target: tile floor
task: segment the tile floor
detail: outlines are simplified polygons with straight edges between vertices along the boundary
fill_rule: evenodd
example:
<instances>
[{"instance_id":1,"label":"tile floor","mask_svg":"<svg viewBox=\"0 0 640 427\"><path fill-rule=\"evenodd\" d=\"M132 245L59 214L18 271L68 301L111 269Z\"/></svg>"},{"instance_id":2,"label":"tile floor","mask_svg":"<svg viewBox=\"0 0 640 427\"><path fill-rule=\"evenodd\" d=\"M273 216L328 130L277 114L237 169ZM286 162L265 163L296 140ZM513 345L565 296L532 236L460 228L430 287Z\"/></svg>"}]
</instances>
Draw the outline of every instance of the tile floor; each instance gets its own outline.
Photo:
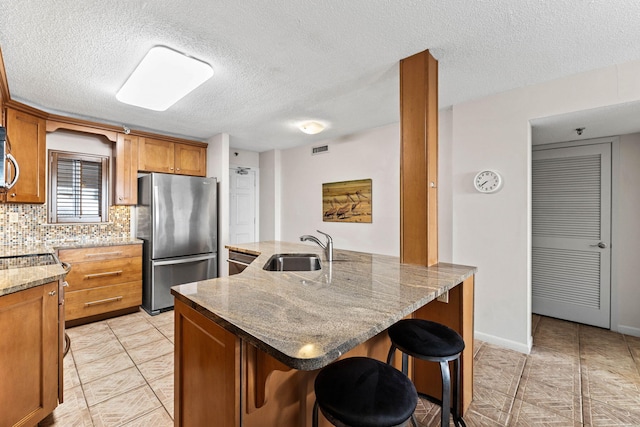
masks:
<instances>
[{"instance_id":1,"label":"tile floor","mask_svg":"<svg viewBox=\"0 0 640 427\"><path fill-rule=\"evenodd\" d=\"M533 315L534 346L530 356L478 341L474 343L475 364L474 381L474 400L464 419L469 426L640 426L640 339L569 322ZM72 340L71 350L65 359L65 402L39 426L173 426L173 311L152 317L140 312L130 315L69 329L68 333ZM430 427L439 425L439 408L422 399L415 413L421 425Z\"/></svg>"}]
</instances>

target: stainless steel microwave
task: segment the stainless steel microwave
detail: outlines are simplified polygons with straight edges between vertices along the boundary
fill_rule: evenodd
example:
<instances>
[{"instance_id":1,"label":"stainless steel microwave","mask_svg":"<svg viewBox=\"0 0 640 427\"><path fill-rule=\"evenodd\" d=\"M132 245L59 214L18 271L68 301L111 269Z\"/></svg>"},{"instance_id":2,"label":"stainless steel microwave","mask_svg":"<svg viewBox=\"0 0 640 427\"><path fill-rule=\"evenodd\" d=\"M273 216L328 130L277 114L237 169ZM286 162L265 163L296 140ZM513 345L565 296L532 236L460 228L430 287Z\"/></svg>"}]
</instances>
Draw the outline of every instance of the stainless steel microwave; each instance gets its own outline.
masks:
<instances>
[{"instance_id":1,"label":"stainless steel microwave","mask_svg":"<svg viewBox=\"0 0 640 427\"><path fill-rule=\"evenodd\" d=\"M0 126L0 188L9 189L13 187L19 178L19 167L17 161L10 153L8 140L6 134L6 128ZM8 162L12 163L14 170L14 176L10 183L6 181L7 163Z\"/></svg>"}]
</instances>

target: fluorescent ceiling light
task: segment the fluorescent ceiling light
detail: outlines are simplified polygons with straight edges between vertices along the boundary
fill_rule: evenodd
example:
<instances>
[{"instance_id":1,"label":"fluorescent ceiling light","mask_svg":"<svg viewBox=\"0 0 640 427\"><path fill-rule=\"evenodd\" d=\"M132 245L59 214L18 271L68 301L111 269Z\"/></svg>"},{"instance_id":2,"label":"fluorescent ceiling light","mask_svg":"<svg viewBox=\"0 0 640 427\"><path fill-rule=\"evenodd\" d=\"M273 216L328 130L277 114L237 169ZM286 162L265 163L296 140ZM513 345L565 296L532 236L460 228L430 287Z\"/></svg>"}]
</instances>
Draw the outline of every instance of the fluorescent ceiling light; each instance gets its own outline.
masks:
<instances>
[{"instance_id":1,"label":"fluorescent ceiling light","mask_svg":"<svg viewBox=\"0 0 640 427\"><path fill-rule=\"evenodd\" d=\"M313 135L321 132L325 129L325 125L321 123L314 121L306 121L308 122L301 123L298 127L302 132Z\"/></svg>"},{"instance_id":2,"label":"fluorescent ceiling light","mask_svg":"<svg viewBox=\"0 0 640 427\"><path fill-rule=\"evenodd\" d=\"M213 73L211 66L204 62L184 55L178 52L163 46L156 46L149 51L116 95L116 97L120 102L157 111L164 111L211 77Z\"/></svg>"}]
</instances>

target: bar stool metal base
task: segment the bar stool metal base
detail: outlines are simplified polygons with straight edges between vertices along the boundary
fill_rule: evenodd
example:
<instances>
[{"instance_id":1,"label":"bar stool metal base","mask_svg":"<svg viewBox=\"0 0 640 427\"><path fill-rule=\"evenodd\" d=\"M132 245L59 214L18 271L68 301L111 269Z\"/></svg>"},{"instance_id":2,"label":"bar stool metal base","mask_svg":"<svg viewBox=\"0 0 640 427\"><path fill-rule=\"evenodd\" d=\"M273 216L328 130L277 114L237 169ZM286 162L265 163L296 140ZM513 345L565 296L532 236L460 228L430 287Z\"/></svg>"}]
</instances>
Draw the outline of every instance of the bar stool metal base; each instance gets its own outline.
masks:
<instances>
[{"instance_id":1,"label":"bar stool metal base","mask_svg":"<svg viewBox=\"0 0 640 427\"><path fill-rule=\"evenodd\" d=\"M440 367L442 383L442 400L422 393L420 395L430 401L441 406L441 427L449 426L450 414L456 426L467 427L460 413L459 393L460 389L460 356L464 347L464 342L458 333L445 326L429 321L418 319L405 319L389 328L389 333L392 343L387 359L387 364L392 364L396 348L402 352L402 372L406 375L408 371L408 356L427 361L439 363ZM410 334L416 332L426 334L426 344L421 343L418 337L407 340L402 338L409 330ZM450 361L454 361L455 381L453 387L453 402L451 402L451 376L449 366ZM433 346L429 345L429 339L434 339ZM405 346L398 343L406 340Z\"/></svg>"}]
</instances>

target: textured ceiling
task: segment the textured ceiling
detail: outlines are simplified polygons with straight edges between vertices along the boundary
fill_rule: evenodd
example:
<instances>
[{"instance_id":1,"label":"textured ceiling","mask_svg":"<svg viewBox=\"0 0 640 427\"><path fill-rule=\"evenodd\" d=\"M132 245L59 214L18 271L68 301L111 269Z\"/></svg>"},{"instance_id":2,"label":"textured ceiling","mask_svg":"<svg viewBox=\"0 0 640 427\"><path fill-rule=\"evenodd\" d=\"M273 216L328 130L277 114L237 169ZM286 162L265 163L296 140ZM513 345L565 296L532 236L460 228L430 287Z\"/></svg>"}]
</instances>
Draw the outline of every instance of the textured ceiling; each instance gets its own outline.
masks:
<instances>
[{"instance_id":1,"label":"textured ceiling","mask_svg":"<svg viewBox=\"0 0 640 427\"><path fill-rule=\"evenodd\" d=\"M232 147L261 151L304 144L398 121L398 60L428 48L439 61L440 108L487 95L617 63L640 59L640 2L636 0L486 0L482 1L384 0L235 0L147 1L135 0L1 0L0 5L0 41L12 98L50 112L203 140L221 132L230 133ZM165 112L154 112L119 103L114 95L146 52L155 45L165 45L212 64L214 77ZM305 118L328 122L328 129L317 136L304 135L293 126Z\"/></svg>"}]
</instances>

